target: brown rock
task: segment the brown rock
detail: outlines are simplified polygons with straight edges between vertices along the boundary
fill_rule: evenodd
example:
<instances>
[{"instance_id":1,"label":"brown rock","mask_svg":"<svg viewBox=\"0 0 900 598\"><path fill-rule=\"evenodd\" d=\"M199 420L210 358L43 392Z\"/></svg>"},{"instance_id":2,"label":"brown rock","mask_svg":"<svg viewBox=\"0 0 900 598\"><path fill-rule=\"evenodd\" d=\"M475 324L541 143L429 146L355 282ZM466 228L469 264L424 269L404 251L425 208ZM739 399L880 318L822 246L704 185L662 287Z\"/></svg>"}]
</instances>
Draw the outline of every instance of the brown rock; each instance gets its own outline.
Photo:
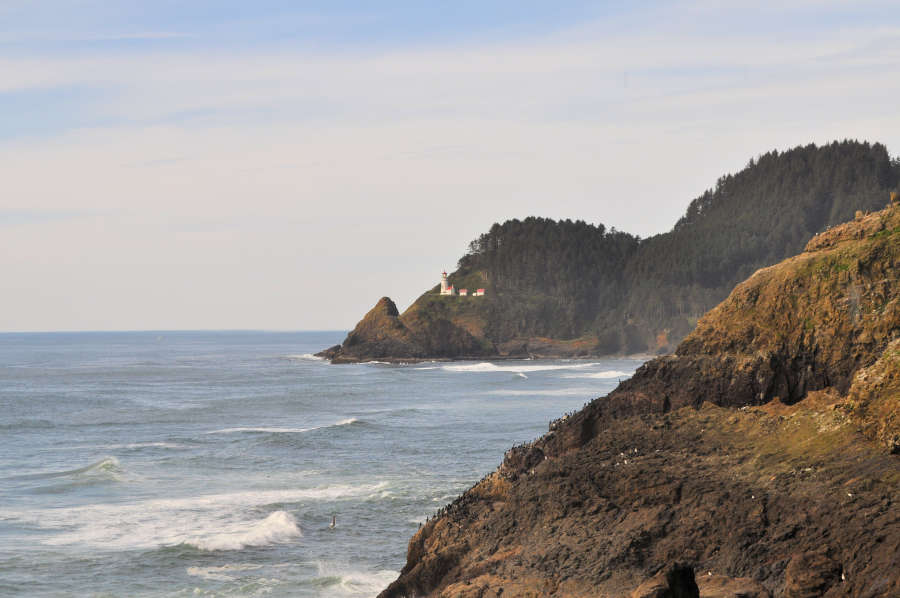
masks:
<instances>
[{"instance_id":1,"label":"brown rock","mask_svg":"<svg viewBox=\"0 0 900 598\"><path fill-rule=\"evenodd\" d=\"M814 552L797 553L792 556L785 573L785 598L817 598L825 595L828 590L833 586L841 582L841 565L828 556L826 551L819 550Z\"/></svg>"},{"instance_id":2,"label":"brown rock","mask_svg":"<svg viewBox=\"0 0 900 598\"><path fill-rule=\"evenodd\" d=\"M701 574L696 577L701 598L771 598L771 594L760 584L749 578L735 578L719 575L711 575Z\"/></svg>"},{"instance_id":3,"label":"brown rock","mask_svg":"<svg viewBox=\"0 0 900 598\"><path fill-rule=\"evenodd\" d=\"M329 355L333 363L351 363L376 360L393 361L409 361L430 358L479 356L488 352L488 348L463 327L446 317L440 317L439 313L429 312L429 317L425 318L416 307L401 315L393 301L388 297L383 297L362 319L337 350L333 348L320 352L322 356ZM450 300L454 298L440 298Z\"/></svg>"},{"instance_id":4,"label":"brown rock","mask_svg":"<svg viewBox=\"0 0 900 598\"><path fill-rule=\"evenodd\" d=\"M690 566L676 565L661 573L643 583L630 594L631 598L699 598L700 594L694 578L694 570Z\"/></svg>"}]
</instances>

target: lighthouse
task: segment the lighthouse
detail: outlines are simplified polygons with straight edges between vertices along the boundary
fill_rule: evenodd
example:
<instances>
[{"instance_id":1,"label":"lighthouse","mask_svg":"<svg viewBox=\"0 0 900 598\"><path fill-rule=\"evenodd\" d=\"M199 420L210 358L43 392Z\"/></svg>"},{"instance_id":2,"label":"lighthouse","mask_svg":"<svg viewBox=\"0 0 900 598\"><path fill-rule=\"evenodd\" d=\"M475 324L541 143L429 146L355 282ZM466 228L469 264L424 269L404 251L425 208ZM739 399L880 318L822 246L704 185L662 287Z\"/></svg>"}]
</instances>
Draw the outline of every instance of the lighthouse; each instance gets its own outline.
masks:
<instances>
[{"instance_id":1,"label":"lighthouse","mask_svg":"<svg viewBox=\"0 0 900 598\"><path fill-rule=\"evenodd\" d=\"M454 295L454 289L452 285L449 285L447 272L443 270L441 277L440 295Z\"/></svg>"}]
</instances>

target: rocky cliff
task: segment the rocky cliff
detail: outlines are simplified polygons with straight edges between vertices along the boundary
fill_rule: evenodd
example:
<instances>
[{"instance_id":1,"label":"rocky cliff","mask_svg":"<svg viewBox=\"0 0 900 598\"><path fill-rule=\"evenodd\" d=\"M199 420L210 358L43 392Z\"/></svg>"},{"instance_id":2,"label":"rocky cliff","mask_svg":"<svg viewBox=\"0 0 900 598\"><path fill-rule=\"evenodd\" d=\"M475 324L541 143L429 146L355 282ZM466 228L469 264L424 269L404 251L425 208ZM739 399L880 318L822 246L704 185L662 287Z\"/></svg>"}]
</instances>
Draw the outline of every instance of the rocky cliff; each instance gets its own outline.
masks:
<instances>
[{"instance_id":1,"label":"rocky cliff","mask_svg":"<svg viewBox=\"0 0 900 598\"><path fill-rule=\"evenodd\" d=\"M452 297L434 297L444 303L435 302L436 306L425 310L419 301L401 316L393 300L383 296L348 335L343 344L322 351L318 355L329 359L334 363L346 363L375 360L405 361L426 358L451 358L484 356L494 353L493 347L482 338L475 336L448 311L454 306L453 301L466 298Z\"/></svg>"},{"instance_id":2,"label":"rocky cliff","mask_svg":"<svg viewBox=\"0 0 900 598\"><path fill-rule=\"evenodd\" d=\"M410 540L406 567L380 597L639 596L803 597L824 596L900 596L900 256L900 207L857 218L811 240L802 254L753 274L699 322L673 355L651 360L609 395L592 401L583 410L553 422L546 436L507 452L502 465L427 522Z\"/></svg>"}]
</instances>

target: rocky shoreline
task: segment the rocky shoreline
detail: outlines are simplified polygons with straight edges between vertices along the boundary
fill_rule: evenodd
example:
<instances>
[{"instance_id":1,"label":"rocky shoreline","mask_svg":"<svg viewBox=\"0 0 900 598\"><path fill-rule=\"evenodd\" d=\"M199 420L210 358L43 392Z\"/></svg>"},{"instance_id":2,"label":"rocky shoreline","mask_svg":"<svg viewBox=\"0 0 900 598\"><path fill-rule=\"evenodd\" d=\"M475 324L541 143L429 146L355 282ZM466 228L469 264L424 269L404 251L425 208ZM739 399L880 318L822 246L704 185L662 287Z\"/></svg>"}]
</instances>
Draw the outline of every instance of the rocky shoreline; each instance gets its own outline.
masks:
<instances>
[{"instance_id":1,"label":"rocky shoreline","mask_svg":"<svg viewBox=\"0 0 900 598\"><path fill-rule=\"evenodd\" d=\"M755 273L703 319L672 355L651 360L609 395L592 401L583 410L555 421L539 440L508 450L501 466L428 521L410 540L406 567L380 597L487 598L517 596L728 596L733 597L900 596L900 208L890 208L832 229L826 237L813 239L802 254Z\"/></svg>"},{"instance_id":2,"label":"rocky shoreline","mask_svg":"<svg viewBox=\"0 0 900 598\"><path fill-rule=\"evenodd\" d=\"M394 302L388 297L382 297L349 334L343 343L324 349L314 355L337 364L373 362L398 363L417 363L429 361L513 360L530 359L591 359L609 357L623 357L622 353L611 355L596 350L596 339L589 338L562 340L539 337L515 339L497 347L446 319L438 320L427 326L411 326L406 323L412 318L400 314ZM635 354L627 357L650 358L645 354Z\"/></svg>"},{"instance_id":3,"label":"rocky shoreline","mask_svg":"<svg viewBox=\"0 0 900 598\"><path fill-rule=\"evenodd\" d=\"M343 354L340 350L342 345L335 345L314 354L315 356L329 361L336 364L373 363L385 363L401 365L406 364L479 361L513 361L545 359L583 360L604 359L630 359L646 361L655 357L645 353L625 355L619 354L582 354L578 355L535 353L495 355L464 355L449 357L407 357L383 356L376 358L357 358Z\"/></svg>"}]
</instances>

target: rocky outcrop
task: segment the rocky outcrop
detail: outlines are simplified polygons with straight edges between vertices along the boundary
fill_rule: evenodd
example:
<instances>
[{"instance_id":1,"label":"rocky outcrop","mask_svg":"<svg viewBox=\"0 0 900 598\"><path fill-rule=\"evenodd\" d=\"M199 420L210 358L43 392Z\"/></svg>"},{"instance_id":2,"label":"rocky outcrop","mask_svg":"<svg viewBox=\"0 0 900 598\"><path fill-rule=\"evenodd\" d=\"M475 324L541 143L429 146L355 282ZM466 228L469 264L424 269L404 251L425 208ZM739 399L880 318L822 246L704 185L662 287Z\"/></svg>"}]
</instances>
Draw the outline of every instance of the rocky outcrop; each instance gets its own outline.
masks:
<instances>
[{"instance_id":1,"label":"rocky outcrop","mask_svg":"<svg viewBox=\"0 0 900 598\"><path fill-rule=\"evenodd\" d=\"M514 339L497 347L484 336L485 316L483 309L485 299L437 295L430 293L421 297L401 315L390 297L382 297L341 343L316 354L335 363L353 363L367 361L405 362L426 359L541 358L560 358L583 357L596 354L596 338L566 340L551 339L541 337Z\"/></svg>"},{"instance_id":2,"label":"rocky outcrop","mask_svg":"<svg viewBox=\"0 0 900 598\"><path fill-rule=\"evenodd\" d=\"M874 440L889 452L896 454L900 453L900 339L891 342L882 353L880 358L869 367L860 369L855 375L846 401L842 404L842 408L862 424L862 430L865 435Z\"/></svg>"},{"instance_id":3,"label":"rocky outcrop","mask_svg":"<svg viewBox=\"0 0 900 598\"><path fill-rule=\"evenodd\" d=\"M692 568L684 565L675 565L668 570L660 573L643 583L631 593L630 598L699 598L699 591Z\"/></svg>"},{"instance_id":4,"label":"rocky outcrop","mask_svg":"<svg viewBox=\"0 0 900 598\"><path fill-rule=\"evenodd\" d=\"M403 358L412 358L424 355L424 349L418 345L414 337L400 319L397 307L390 298L383 296L348 335L341 347L331 359L336 362L372 359L385 355Z\"/></svg>"},{"instance_id":5,"label":"rocky outcrop","mask_svg":"<svg viewBox=\"0 0 900 598\"><path fill-rule=\"evenodd\" d=\"M483 341L476 338L467 330L450 319L442 316L424 318L414 310L409 310L401 316L394 302L388 297L383 297L362 319L341 345L324 350L316 355L329 359L334 363L350 363L375 360L396 361L407 361L428 358L475 357L490 354L490 349Z\"/></svg>"},{"instance_id":6,"label":"rocky outcrop","mask_svg":"<svg viewBox=\"0 0 900 598\"><path fill-rule=\"evenodd\" d=\"M407 562L399 578L380 595L384 598L423 596L629 596L672 591L659 575L677 561L694 568L700 596L900 596L900 427L900 207L873 214L829 232L828 242L811 243L805 253L755 273L699 322L674 355L652 360L608 396L592 401L583 410L552 423L546 436L508 451L500 467L428 521L410 541Z\"/></svg>"}]
</instances>

